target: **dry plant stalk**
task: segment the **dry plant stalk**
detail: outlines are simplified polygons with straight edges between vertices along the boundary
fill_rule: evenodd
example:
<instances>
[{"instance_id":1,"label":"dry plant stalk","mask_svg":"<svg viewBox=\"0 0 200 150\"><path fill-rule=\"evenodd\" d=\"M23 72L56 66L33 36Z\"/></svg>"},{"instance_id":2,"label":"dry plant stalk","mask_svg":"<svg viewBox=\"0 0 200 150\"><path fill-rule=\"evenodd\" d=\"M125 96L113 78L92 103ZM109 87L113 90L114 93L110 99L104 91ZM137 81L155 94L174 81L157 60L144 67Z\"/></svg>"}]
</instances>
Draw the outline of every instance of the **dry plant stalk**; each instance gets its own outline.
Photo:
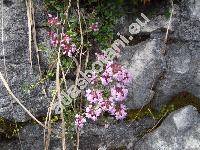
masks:
<instances>
[{"instance_id":1,"label":"dry plant stalk","mask_svg":"<svg viewBox=\"0 0 200 150\"><path fill-rule=\"evenodd\" d=\"M169 31L171 25L173 13L174 11L174 7L173 0L171 0L171 4L172 8L169 21L166 34L164 42L167 43Z\"/></svg>"},{"instance_id":2,"label":"dry plant stalk","mask_svg":"<svg viewBox=\"0 0 200 150\"><path fill-rule=\"evenodd\" d=\"M27 13L28 23L28 33L29 47L29 61L31 65L31 69L32 67L32 22L31 7L31 0L26 0Z\"/></svg>"},{"instance_id":3,"label":"dry plant stalk","mask_svg":"<svg viewBox=\"0 0 200 150\"><path fill-rule=\"evenodd\" d=\"M63 111L61 95L60 86L63 83L61 82L60 84L59 74L61 69L63 77L66 89L67 89L67 85L64 72L62 67L62 65L60 69L61 62L60 64L60 54L61 48L59 45L59 50L57 60L56 78L56 92L57 94L55 96L57 95L61 108L61 112L62 126L62 146L63 150L67 149L66 148L65 130L64 111L63 113ZM51 128L51 115L53 107L55 100L56 97L54 97L49 108L47 113L47 117L45 123L49 125L47 126ZM44 138L45 146L45 150L48 150L49 144L50 142L51 130L48 130L48 134L46 139L45 132L44 130ZM68 7L65 13L66 17L67 20L68 18L68 13L71 6L71 0L69 0ZM64 27L62 27L62 32L63 34L64 32ZM64 25L65 23L66 19L65 21L64 19ZM61 40L62 38L62 34L61 35ZM68 70L67 73L69 70L68 68Z\"/></svg>"},{"instance_id":4,"label":"dry plant stalk","mask_svg":"<svg viewBox=\"0 0 200 150\"><path fill-rule=\"evenodd\" d=\"M1 72L0 73L0 78L3 83L3 84L8 92L12 97L23 109L28 115L40 125L45 128L48 129L48 127L47 127L41 122L36 118L35 117L21 102L20 101L13 93L10 88L7 82L3 76Z\"/></svg>"},{"instance_id":5,"label":"dry plant stalk","mask_svg":"<svg viewBox=\"0 0 200 150\"><path fill-rule=\"evenodd\" d=\"M6 59L5 55L4 40L4 21L3 17L4 13L3 8L3 0L1 0L1 33L2 31L1 36L2 47L3 55L4 69L5 78L6 77L7 79L7 74Z\"/></svg>"},{"instance_id":6,"label":"dry plant stalk","mask_svg":"<svg viewBox=\"0 0 200 150\"><path fill-rule=\"evenodd\" d=\"M37 60L40 77L42 75L41 70L40 63L39 50L37 44L36 34L35 23L35 19L34 14L35 12L32 0L26 0L27 13L28 23L28 28L29 44L29 60L31 65L31 69L33 64L32 61L32 39L33 37L34 48L35 46Z\"/></svg>"},{"instance_id":7,"label":"dry plant stalk","mask_svg":"<svg viewBox=\"0 0 200 150\"><path fill-rule=\"evenodd\" d=\"M35 20L34 13L35 15L35 12L34 7L32 2L30 2L31 9L32 21L32 30L33 36L34 48L35 46L37 60L38 66L40 77L42 76L41 68L40 64L39 49L37 44L37 40L36 35L37 37L36 33Z\"/></svg>"},{"instance_id":8,"label":"dry plant stalk","mask_svg":"<svg viewBox=\"0 0 200 150\"><path fill-rule=\"evenodd\" d=\"M61 46L59 46L59 49L57 55L57 59L56 76L56 92L55 96L54 96L47 113L47 115L45 123L46 124L48 125L48 128L51 128L51 119L51 115L52 111L56 96L56 94L59 102L60 107L61 105L61 112L60 116L62 121L61 125L62 127L62 149L65 150L66 150L66 143L65 132L65 128L64 113L62 105L62 101L60 85L61 85L60 79L59 77L61 68L60 70L60 66L61 64L60 62L60 58ZM48 150L49 146L51 133L51 129L49 130L48 131L47 138L44 130L44 136L45 150ZM63 34L64 32L64 27L62 27L62 32ZM62 34L61 35L61 41L62 39Z\"/></svg>"},{"instance_id":9,"label":"dry plant stalk","mask_svg":"<svg viewBox=\"0 0 200 150\"><path fill-rule=\"evenodd\" d=\"M46 135L46 131L44 128L44 138L45 150L48 150L50 142L50 138L51 132L52 131L51 128L51 117L52 111L56 97L57 93L57 90L55 94L53 97L53 99L51 103L49 108L48 109L47 116L45 121L45 125L49 126L48 127L47 134L47 138Z\"/></svg>"},{"instance_id":10,"label":"dry plant stalk","mask_svg":"<svg viewBox=\"0 0 200 150\"><path fill-rule=\"evenodd\" d=\"M76 77L75 86L75 88L78 82L79 77L82 63L83 46L84 42L83 44L83 33L81 19L81 15L80 11L79 0L77 0L77 9L78 15L79 25L81 37L81 43L79 48L80 52L79 57L79 64L77 70ZM76 145L76 149L79 150L80 137L80 133L78 127L77 129L77 136Z\"/></svg>"},{"instance_id":11,"label":"dry plant stalk","mask_svg":"<svg viewBox=\"0 0 200 150\"><path fill-rule=\"evenodd\" d=\"M61 124L62 128L62 149L65 150L66 150L66 144L65 131L65 127L64 114L62 104L61 92L60 87L60 80L59 76L60 72L60 55L61 47L59 46L58 58L56 59L58 59L57 62L56 77L56 87L57 95L59 103L59 104L61 107L61 114L60 114L62 122ZM62 33L61 35L61 40L62 38ZM63 29L62 32L63 34Z\"/></svg>"},{"instance_id":12,"label":"dry plant stalk","mask_svg":"<svg viewBox=\"0 0 200 150\"><path fill-rule=\"evenodd\" d=\"M158 121L152 128L147 131L147 133L152 132L158 125L163 119L167 114L168 112L167 110L165 113Z\"/></svg>"}]
</instances>

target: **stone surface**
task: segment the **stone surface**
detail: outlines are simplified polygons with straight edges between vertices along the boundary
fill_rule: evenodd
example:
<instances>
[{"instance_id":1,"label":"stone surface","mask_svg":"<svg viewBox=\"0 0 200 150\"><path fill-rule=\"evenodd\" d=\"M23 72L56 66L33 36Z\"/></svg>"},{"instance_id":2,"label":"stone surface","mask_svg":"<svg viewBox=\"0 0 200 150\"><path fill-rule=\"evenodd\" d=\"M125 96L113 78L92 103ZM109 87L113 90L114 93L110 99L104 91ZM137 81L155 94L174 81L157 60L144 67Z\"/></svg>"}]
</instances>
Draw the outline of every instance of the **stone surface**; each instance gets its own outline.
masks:
<instances>
[{"instance_id":1,"label":"stone surface","mask_svg":"<svg viewBox=\"0 0 200 150\"><path fill-rule=\"evenodd\" d=\"M0 55L0 70L6 78L11 89L17 98L19 98L24 105L37 117L38 116L45 115L48 105L50 99L41 92L43 91L41 86L39 86L34 90L29 93L23 92L25 90L25 86L38 82L39 76L37 62L34 55L35 54L34 49L32 49L33 53L33 67L32 69L29 60L28 38L27 13L25 1L21 0L8 0L10 1L4 1L3 7L1 3L1 7L3 8L3 16L1 13L1 18L3 17L3 39L4 51L1 42ZM22 122L30 119L27 115L15 101L9 96L0 80L0 116L10 120L14 120L18 122ZM5 56L5 61L3 60ZM2 28L2 22L1 25Z\"/></svg>"},{"instance_id":2,"label":"stone surface","mask_svg":"<svg viewBox=\"0 0 200 150\"><path fill-rule=\"evenodd\" d=\"M143 139L143 140L139 141L134 148L136 150L147 150L145 149L152 150L199 150L200 148L200 115L194 106L187 106L170 114L163 122L160 126L151 133L147 134Z\"/></svg>"},{"instance_id":3,"label":"stone surface","mask_svg":"<svg viewBox=\"0 0 200 150\"><path fill-rule=\"evenodd\" d=\"M112 125L109 125L106 129L103 125L102 127L98 125L90 124L84 128L82 133L80 137L80 147L82 150L91 149L91 150L96 149L104 148L109 149L115 149L119 148L124 147L127 149L133 149L134 144L140 139L140 136L146 132L148 128L151 128L155 122L154 120L149 118L145 118L137 122L136 121L131 123L126 124L124 123L120 123Z\"/></svg>"},{"instance_id":4,"label":"stone surface","mask_svg":"<svg viewBox=\"0 0 200 150\"><path fill-rule=\"evenodd\" d=\"M197 9L199 8L199 1L193 2L184 1L179 5L174 5L174 12L168 36L168 41L165 45L164 40L166 33L166 26L161 26L158 22L158 27L154 31L151 27L150 37L144 41L133 46L128 46L123 50L122 55L121 62L126 65L132 74L133 78L133 83L129 89L130 92L128 104L129 108L138 108L143 106L150 102L157 109L159 109L171 99L171 97L183 91L187 91L200 98L199 70L200 66L200 50L200 21L198 15L194 15L194 11L198 14L195 10L191 9L191 6ZM152 19L147 26L156 25L156 19ZM153 93L153 100L152 98Z\"/></svg>"},{"instance_id":5,"label":"stone surface","mask_svg":"<svg viewBox=\"0 0 200 150\"><path fill-rule=\"evenodd\" d=\"M123 64L129 69L133 76L133 83L129 86L130 96L129 94L128 108L140 108L150 102L154 106L158 109L168 102L171 97L182 91L187 91L200 98L200 28L200 0L183 0L181 4L174 6L175 10L173 16L167 43L165 45L164 40L168 21L163 15L159 15L152 18L148 25L141 30L141 34L135 36L138 40L135 45L125 47L120 59ZM103 126L95 124L88 124L81 133L80 148L84 150L103 149L114 149L124 147L131 150L134 149L150 150L165 149L175 149L195 150L199 149L200 137L199 138L200 128L199 114L192 106L188 106L171 114L162 124L158 129L145 136L144 140L140 139L140 135L153 126L155 122L149 118L128 124L122 123L118 123L110 125L106 128ZM24 92L25 85L38 82L39 76L37 62L34 47L33 50L33 68L31 68L29 60L27 19L25 1L23 0L5 0L3 6L4 13L0 15L3 20L4 35L3 39L4 43L4 52L1 42L0 47L0 71L6 75L9 84L13 92L28 109L37 117L46 115L47 108L49 104L50 98L49 94L45 95L42 91L43 87L39 86L30 92ZM39 125L28 124L19 131L19 139L12 139L8 141L0 141L0 149L5 150L17 150L22 148L26 150L44 149L43 136L43 130ZM24 122L31 119L12 98L8 94L1 81L0 84L0 116L17 122ZM46 34L47 30L45 26L45 12L42 6L43 0L34 0L37 37L37 43L48 43L48 39ZM56 124L56 134L52 136L50 150L61 150L60 135L60 125ZM40 51L42 69L45 69L48 64L48 54ZM140 38L144 32L148 35L142 42ZM52 84L47 83L44 87L48 91ZM4 61L6 65L6 72L5 70Z\"/></svg>"},{"instance_id":6,"label":"stone surface","mask_svg":"<svg viewBox=\"0 0 200 150\"><path fill-rule=\"evenodd\" d=\"M129 70L131 73L133 77L133 81L129 86L129 99L130 99L127 104L129 108L139 108L143 106L149 102L149 98L152 96L153 92L151 88L154 81L161 72L164 64L162 59L162 55L160 50L162 46L162 42L159 43L159 41L155 39L151 39L140 43L134 46L127 47L123 50L122 54L121 61Z\"/></svg>"},{"instance_id":7,"label":"stone surface","mask_svg":"<svg viewBox=\"0 0 200 150\"><path fill-rule=\"evenodd\" d=\"M190 0L188 1L189 5L189 8L191 12L191 17L198 17L200 20L200 12L199 14L200 10L200 1L198 0Z\"/></svg>"},{"instance_id":8,"label":"stone surface","mask_svg":"<svg viewBox=\"0 0 200 150\"><path fill-rule=\"evenodd\" d=\"M80 150L90 150L106 148L106 149L110 149L114 148L114 149L122 147L126 147L128 149L132 149L134 145L139 139L141 134L145 133L147 129L152 127L155 122L155 121L149 118L136 122L128 123L129 124L122 123L111 125L105 128L103 125L91 124L87 124L81 132L80 135ZM10 141L4 141L0 142L1 150L20 150L20 147L25 150L43 150L44 148L43 137L43 130L40 126L36 125L26 125L19 133L19 139L15 139ZM58 123L54 125L54 131L51 138L50 149L51 150L61 150L61 131L60 124ZM69 140L68 143L68 147L69 149L73 149L71 143L69 146Z\"/></svg>"}]
</instances>

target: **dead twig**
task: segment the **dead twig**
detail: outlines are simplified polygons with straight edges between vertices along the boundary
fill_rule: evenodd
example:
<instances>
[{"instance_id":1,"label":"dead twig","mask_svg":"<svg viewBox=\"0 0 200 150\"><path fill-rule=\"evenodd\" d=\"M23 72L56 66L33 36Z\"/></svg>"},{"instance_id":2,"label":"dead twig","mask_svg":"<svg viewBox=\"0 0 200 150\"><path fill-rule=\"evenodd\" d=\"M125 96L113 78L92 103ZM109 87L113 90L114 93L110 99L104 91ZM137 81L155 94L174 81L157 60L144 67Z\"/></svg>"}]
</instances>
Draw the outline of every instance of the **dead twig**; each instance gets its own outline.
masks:
<instances>
[{"instance_id":1,"label":"dead twig","mask_svg":"<svg viewBox=\"0 0 200 150\"><path fill-rule=\"evenodd\" d=\"M167 114L168 112L167 110L165 113L158 121L152 128L147 131L147 133L152 132L158 125L163 119Z\"/></svg>"},{"instance_id":2,"label":"dead twig","mask_svg":"<svg viewBox=\"0 0 200 150\"><path fill-rule=\"evenodd\" d=\"M20 101L13 93L10 88L7 82L3 76L1 72L0 73L0 78L3 83L3 84L8 92L12 97L23 109L28 115L40 125L45 128L48 129L48 127L47 127L41 122L36 118L35 117L21 102Z\"/></svg>"},{"instance_id":3,"label":"dead twig","mask_svg":"<svg viewBox=\"0 0 200 150\"><path fill-rule=\"evenodd\" d=\"M169 31L171 25L173 13L174 11L174 7L173 0L171 0L171 5L172 7L169 21L166 34L165 37L164 42L167 43Z\"/></svg>"},{"instance_id":4,"label":"dead twig","mask_svg":"<svg viewBox=\"0 0 200 150\"><path fill-rule=\"evenodd\" d=\"M28 23L28 33L29 47L29 61L31 65L31 69L32 67L32 22L31 7L31 0L26 0L27 13Z\"/></svg>"},{"instance_id":5,"label":"dead twig","mask_svg":"<svg viewBox=\"0 0 200 150\"><path fill-rule=\"evenodd\" d=\"M66 90L67 88L67 84L65 76L64 71L61 64L60 61L60 52L61 48L59 45L59 50L57 60L56 78L56 91L61 108L61 112L62 126L62 146L63 150L66 149L66 144L65 146L66 141L65 136L65 126L63 110L61 96L60 86L64 80L65 86ZM48 125L48 127L51 127L51 114L55 100L55 98L52 99L54 100L52 100L50 108L48 110L46 121ZM51 131L49 129L48 134L46 139L45 135L45 131L44 130L45 146L45 150L47 150L49 146L50 140ZM71 0L69 0L68 6L66 11L65 13L66 19L63 24L65 24L68 18L68 13L71 6ZM60 70L62 71L63 79L65 79L61 81L61 84L60 81L59 76ZM64 27L62 27L62 32L63 34L64 32ZM71 63L69 68L68 68L67 72L68 72L70 67L71 67L72 63ZM62 34L61 35L61 40L62 38ZM60 64L61 65L61 69L60 66ZM48 118L48 122L47 120Z\"/></svg>"},{"instance_id":6,"label":"dead twig","mask_svg":"<svg viewBox=\"0 0 200 150\"><path fill-rule=\"evenodd\" d=\"M79 0L77 0L77 7L78 17L80 32L81 37L81 41L79 49L80 50L79 57L79 64L77 70L75 84L75 88L78 82L79 77L81 69L82 61L83 47L83 43L84 45L83 40L83 33L81 19L80 8L79 4ZM76 149L79 150L80 136L79 130L77 128L77 136L76 145Z\"/></svg>"},{"instance_id":7,"label":"dead twig","mask_svg":"<svg viewBox=\"0 0 200 150\"><path fill-rule=\"evenodd\" d=\"M1 15L2 13L1 20L1 33L2 31L1 36L2 47L3 55L4 69L5 78L6 77L7 79L7 74L6 59L5 54L4 39L4 18L3 20L4 16L3 18L4 13L3 8L3 0L1 0Z\"/></svg>"},{"instance_id":8,"label":"dead twig","mask_svg":"<svg viewBox=\"0 0 200 150\"><path fill-rule=\"evenodd\" d=\"M40 64L39 49L37 44L37 40L36 36L37 38L36 32L35 21L35 17L34 16L35 12L34 7L32 2L30 2L31 9L32 23L32 30L33 36L34 48L35 46L37 60L38 66L40 77L42 76L41 68Z\"/></svg>"}]
</instances>

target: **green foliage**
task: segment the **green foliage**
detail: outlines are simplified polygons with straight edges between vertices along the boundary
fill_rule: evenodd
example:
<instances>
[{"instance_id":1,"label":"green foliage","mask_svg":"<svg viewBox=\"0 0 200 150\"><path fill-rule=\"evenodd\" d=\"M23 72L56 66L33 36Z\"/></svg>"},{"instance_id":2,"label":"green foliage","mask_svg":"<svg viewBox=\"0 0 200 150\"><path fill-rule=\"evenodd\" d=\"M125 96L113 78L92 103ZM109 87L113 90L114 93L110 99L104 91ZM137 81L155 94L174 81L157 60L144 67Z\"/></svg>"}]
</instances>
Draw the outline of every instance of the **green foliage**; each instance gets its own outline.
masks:
<instances>
[{"instance_id":1,"label":"green foliage","mask_svg":"<svg viewBox=\"0 0 200 150\"><path fill-rule=\"evenodd\" d=\"M55 115L51 117L51 122L54 123L59 121L60 117Z\"/></svg>"},{"instance_id":2,"label":"green foliage","mask_svg":"<svg viewBox=\"0 0 200 150\"><path fill-rule=\"evenodd\" d=\"M67 57L61 57L61 64L64 70L71 69L75 68L75 64L71 58Z\"/></svg>"},{"instance_id":3,"label":"green foliage","mask_svg":"<svg viewBox=\"0 0 200 150\"><path fill-rule=\"evenodd\" d=\"M129 110L128 113L127 121L139 120L147 116L152 118L156 120L160 120L161 118L165 117L171 112L175 110L174 105L172 104L170 105L166 105L162 107L160 111L157 111L151 108L147 105L147 106L140 110L136 109L137 110Z\"/></svg>"},{"instance_id":4,"label":"green foliage","mask_svg":"<svg viewBox=\"0 0 200 150\"><path fill-rule=\"evenodd\" d=\"M16 137L17 137L19 131L21 127L21 125L19 124L8 121L1 117L0 118L0 136L4 136L5 138L10 139Z\"/></svg>"},{"instance_id":5,"label":"green foliage","mask_svg":"<svg viewBox=\"0 0 200 150\"><path fill-rule=\"evenodd\" d=\"M75 139L74 138L75 128L74 129L75 125L74 120L76 112L69 107L66 107L64 111L65 121L66 119L65 124L67 132L67 136L69 140Z\"/></svg>"},{"instance_id":6,"label":"green foliage","mask_svg":"<svg viewBox=\"0 0 200 150\"><path fill-rule=\"evenodd\" d=\"M181 92L170 100L169 103L162 107L160 111L157 111L152 108L148 105L143 108L144 109L138 110L139 109L133 110L129 110L128 112L128 116L127 120L128 122L134 120L138 120L143 118L147 116L152 117L154 119L158 120L164 117L165 117L171 112L180 108L184 107L188 105L192 105L198 109L200 112L200 106L199 99L196 97L187 92Z\"/></svg>"},{"instance_id":7,"label":"green foliage","mask_svg":"<svg viewBox=\"0 0 200 150\"><path fill-rule=\"evenodd\" d=\"M101 50L103 50L109 47L111 46L109 45L113 42L114 36L114 32L115 24L117 19L122 16L122 11L120 9L119 5L115 4L117 3L109 2L108 0L108 2L100 4L96 7L96 9L97 17L101 19L100 20L101 26L99 31L96 35L96 33L94 33L95 38L100 45L99 45Z\"/></svg>"},{"instance_id":8,"label":"green foliage","mask_svg":"<svg viewBox=\"0 0 200 150\"><path fill-rule=\"evenodd\" d=\"M67 4L66 0L44 0L45 3L47 8L48 8L48 10L52 11L56 11L60 12L64 11L68 3Z\"/></svg>"},{"instance_id":9,"label":"green foliage","mask_svg":"<svg viewBox=\"0 0 200 150\"><path fill-rule=\"evenodd\" d=\"M171 12L169 8L165 10L164 14L166 19L169 19L171 14Z\"/></svg>"},{"instance_id":10,"label":"green foliage","mask_svg":"<svg viewBox=\"0 0 200 150\"><path fill-rule=\"evenodd\" d=\"M180 93L176 95L169 101L168 105L174 105L175 109L176 110L180 108L184 107L188 105L192 105L200 111L200 102L199 104L200 99L190 93L186 92L180 92Z\"/></svg>"}]
</instances>

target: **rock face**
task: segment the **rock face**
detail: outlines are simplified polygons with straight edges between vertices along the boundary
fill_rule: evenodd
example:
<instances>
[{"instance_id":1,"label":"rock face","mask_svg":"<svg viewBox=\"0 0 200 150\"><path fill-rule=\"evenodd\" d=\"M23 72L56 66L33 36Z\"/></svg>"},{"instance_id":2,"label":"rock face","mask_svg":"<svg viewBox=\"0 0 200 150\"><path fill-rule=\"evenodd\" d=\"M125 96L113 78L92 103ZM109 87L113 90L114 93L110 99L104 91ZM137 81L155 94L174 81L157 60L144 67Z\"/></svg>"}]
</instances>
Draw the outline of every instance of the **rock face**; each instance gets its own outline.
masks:
<instances>
[{"instance_id":1,"label":"rock face","mask_svg":"<svg viewBox=\"0 0 200 150\"><path fill-rule=\"evenodd\" d=\"M80 149L84 150L89 149L93 150L94 149L115 149L119 148L133 149L133 148L135 144L140 138L140 136L146 132L148 128L151 128L155 122L154 120L149 118L145 118L137 122L137 121L131 122L133 123L127 123L129 124L122 123L111 125L106 128L105 127L101 127L98 125L90 124L86 126L83 130L82 134L80 136Z\"/></svg>"},{"instance_id":2,"label":"rock face","mask_svg":"<svg viewBox=\"0 0 200 150\"><path fill-rule=\"evenodd\" d=\"M180 92L185 91L189 92L196 96L200 98L200 75L199 71L200 65L199 59L200 61L200 34L199 5L199 1L188 1L184 0L180 5L174 5L174 11L170 28L168 36L168 40L166 44L164 40L166 33L166 22L159 19L153 19L140 31L142 32L137 36L140 37L141 33L147 33L150 34L150 38L136 45L132 46L125 47L122 53L123 54L121 60L128 67L131 72L133 76L133 82L129 90L131 94L129 96L130 101L128 102L129 108L139 108L150 102L158 109L169 101L172 96ZM156 23L158 25L156 28Z\"/></svg>"},{"instance_id":3,"label":"rock face","mask_svg":"<svg viewBox=\"0 0 200 150\"><path fill-rule=\"evenodd\" d=\"M128 108L140 108L150 102L154 107L158 109L169 101L171 97L182 91L187 91L200 98L200 14L200 0L183 0L181 4L174 5L174 11L167 43L164 42L165 35L168 22L166 18L161 15L157 16L150 21L146 27L142 28L141 33L134 36L140 38L142 34L147 35L147 38L135 45L126 46L122 53L121 62L128 67L133 76L133 81L129 88L130 93L128 104ZM84 150L97 149L101 150L108 149L124 148L130 150L134 149L149 150L167 149L176 150L196 150L200 149L200 129L200 116L193 106L188 106L171 114L166 119L161 126L151 133L146 135L143 141L140 135L146 132L146 130L154 125L155 121L148 118L135 122L126 124L121 123L110 125L106 128L96 124L88 124L81 133L80 138L80 148ZM3 30L3 37L0 37L1 44L0 45L0 70L4 75L13 92L20 100L26 108L30 110L34 116L39 117L46 115L47 109L51 98L48 92L51 83L47 84L43 86L39 86L30 92L23 92L27 84L36 83L39 79L39 75L37 61L35 54L35 50L33 45L33 67L30 66L29 53L27 14L26 4L24 0L6 0L0 5L3 9L3 14L1 10L1 27ZM27 124L19 131L19 139L12 139L8 141L0 141L0 150L15 150L22 149L29 150L44 150L43 135L43 130L39 125ZM17 122L27 122L30 118L13 99L9 95L0 80L0 117ZM37 37L37 42L48 44L47 33L44 25L45 15L42 9L43 0L34 0ZM61 149L60 126L58 123L55 128L56 132L52 137L50 149L55 150ZM44 68L48 63L45 59L47 56L40 52L41 62L41 67ZM47 94L42 92L47 89ZM69 145L70 149L72 149L72 145Z\"/></svg>"},{"instance_id":4,"label":"rock face","mask_svg":"<svg viewBox=\"0 0 200 150\"><path fill-rule=\"evenodd\" d=\"M100 126L95 124L88 124L83 130L80 135L80 149L82 150L105 149L119 148L123 147L129 149L133 149L134 144L139 140L139 136L138 135L145 133L147 129L151 127L154 123L154 122L156 122L149 118L144 119L138 122L129 123L129 124L122 123L114 125L111 125L106 128L104 126ZM20 142L19 139L18 139L10 141L4 141L0 142L0 144L1 150L17 150L21 148L21 149L28 150L43 150L44 148L43 137L43 130L40 126L36 125L26 125L19 133ZM54 132L52 133L50 149L53 150L61 150L61 131L60 124L56 124L54 127ZM69 149L73 149L72 144L70 146L68 140L68 147Z\"/></svg>"},{"instance_id":5,"label":"rock face","mask_svg":"<svg viewBox=\"0 0 200 150\"><path fill-rule=\"evenodd\" d=\"M37 61L35 58L35 51L33 48L32 51L33 58L32 59L33 63L33 67L31 67L29 57L30 52L29 51L28 35L27 14L26 6L25 1L21 0L9 0L4 2L1 6L3 9L3 15L1 13L1 18L3 17L3 24L1 21L1 28L3 28L3 38L0 47L0 71L3 73L9 84L11 89L17 98L19 98L24 105L36 116L41 116L46 114L47 106L48 108L49 98L45 96L42 92L43 91L42 87L38 87L30 93L24 92L26 86L37 82L39 78L39 74L38 70ZM8 94L5 89L2 82L0 80L0 116L10 120L14 120L18 122L22 122L27 120L29 118L25 112L21 108ZM44 40L45 36L43 35L39 38L40 42Z\"/></svg>"},{"instance_id":6,"label":"rock face","mask_svg":"<svg viewBox=\"0 0 200 150\"><path fill-rule=\"evenodd\" d=\"M135 46L126 47L123 51L122 54L122 60L124 65L130 69L128 70L132 73L133 79L133 81L131 85L130 83L129 90L129 99L128 104L129 108L139 108L148 103L154 91L151 89L154 81L159 75L162 71L163 65L162 55L160 51L159 51L162 47L161 41L159 44L159 41L155 39L151 39L140 43Z\"/></svg>"},{"instance_id":7,"label":"rock face","mask_svg":"<svg viewBox=\"0 0 200 150\"><path fill-rule=\"evenodd\" d=\"M146 150L144 149L153 150L199 150L200 148L200 115L196 109L192 106L187 106L170 114L156 130L149 134L145 135L144 139L138 142L136 145L134 149L137 150Z\"/></svg>"}]
</instances>

